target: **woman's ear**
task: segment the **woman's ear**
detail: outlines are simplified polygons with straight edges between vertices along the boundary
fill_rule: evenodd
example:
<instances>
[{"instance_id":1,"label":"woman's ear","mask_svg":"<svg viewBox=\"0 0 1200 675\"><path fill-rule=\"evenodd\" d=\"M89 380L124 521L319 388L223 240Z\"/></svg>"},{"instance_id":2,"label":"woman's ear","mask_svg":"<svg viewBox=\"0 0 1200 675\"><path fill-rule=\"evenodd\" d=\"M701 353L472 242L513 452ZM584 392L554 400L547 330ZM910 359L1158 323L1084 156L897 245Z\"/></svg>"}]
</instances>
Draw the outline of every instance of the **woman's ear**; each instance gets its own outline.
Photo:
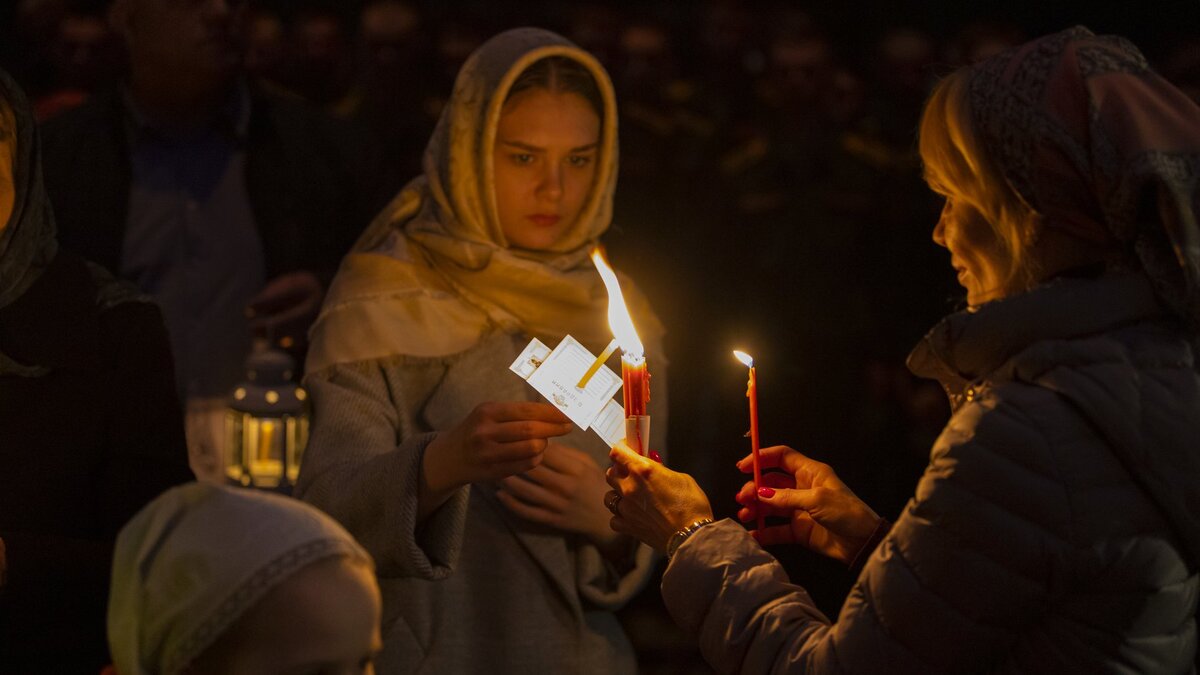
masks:
<instances>
[{"instance_id":1,"label":"woman's ear","mask_svg":"<svg viewBox=\"0 0 1200 675\"><path fill-rule=\"evenodd\" d=\"M1046 228L1047 224L1045 217L1026 207L1026 212L1024 215L1024 227L1027 234L1027 247L1032 247L1038 242Z\"/></svg>"}]
</instances>

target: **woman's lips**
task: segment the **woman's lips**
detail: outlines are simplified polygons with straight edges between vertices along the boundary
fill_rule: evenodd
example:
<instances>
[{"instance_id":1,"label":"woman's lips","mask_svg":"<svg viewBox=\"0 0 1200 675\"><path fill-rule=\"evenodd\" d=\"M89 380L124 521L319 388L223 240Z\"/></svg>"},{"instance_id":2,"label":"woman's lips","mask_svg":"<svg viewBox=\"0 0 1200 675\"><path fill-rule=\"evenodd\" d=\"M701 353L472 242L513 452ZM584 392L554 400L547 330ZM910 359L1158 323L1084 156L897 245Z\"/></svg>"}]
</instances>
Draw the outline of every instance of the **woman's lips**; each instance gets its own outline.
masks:
<instances>
[{"instance_id":1,"label":"woman's lips","mask_svg":"<svg viewBox=\"0 0 1200 675\"><path fill-rule=\"evenodd\" d=\"M551 227L557 224L561 220L561 216L550 214L535 214L526 217L536 225L543 227Z\"/></svg>"}]
</instances>

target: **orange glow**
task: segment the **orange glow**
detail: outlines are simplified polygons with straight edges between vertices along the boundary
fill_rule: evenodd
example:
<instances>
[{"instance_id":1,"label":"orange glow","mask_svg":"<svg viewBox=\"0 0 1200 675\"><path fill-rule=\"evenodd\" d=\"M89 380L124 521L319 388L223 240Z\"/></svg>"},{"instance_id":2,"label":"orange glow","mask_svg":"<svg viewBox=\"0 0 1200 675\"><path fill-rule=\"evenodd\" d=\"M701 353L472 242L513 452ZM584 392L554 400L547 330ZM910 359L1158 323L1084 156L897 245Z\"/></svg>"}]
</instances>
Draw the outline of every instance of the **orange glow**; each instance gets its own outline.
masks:
<instances>
[{"instance_id":1,"label":"orange glow","mask_svg":"<svg viewBox=\"0 0 1200 675\"><path fill-rule=\"evenodd\" d=\"M614 336L625 355L635 360L643 358L644 352L644 347L633 324L615 273L607 263L599 248L595 248L592 253L591 258L600 274L608 293L609 302L608 311L608 321Z\"/></svg>"}]
</instances>

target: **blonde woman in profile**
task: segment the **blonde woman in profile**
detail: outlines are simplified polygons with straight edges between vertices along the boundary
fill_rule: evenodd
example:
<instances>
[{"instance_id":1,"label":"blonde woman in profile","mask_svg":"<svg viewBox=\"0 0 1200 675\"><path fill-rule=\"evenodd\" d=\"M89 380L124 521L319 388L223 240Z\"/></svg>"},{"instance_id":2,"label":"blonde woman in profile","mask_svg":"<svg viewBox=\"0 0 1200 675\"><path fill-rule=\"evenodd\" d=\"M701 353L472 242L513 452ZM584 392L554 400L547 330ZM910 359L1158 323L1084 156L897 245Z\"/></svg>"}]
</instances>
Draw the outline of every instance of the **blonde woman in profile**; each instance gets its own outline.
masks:
<instances>
[{"instance_id":1,"label":"blonde woman in profile","mask_svg":"<svg viewBox=\"0 0 1200 675\"><path fill-rule=\"evenodd\" d=\"M765 487L743 486L741 519L779 515L789 522L751 534L734 522L713 523L709 501L690 478L617 448L610 480L619 498L613 526L665 551L672 558L663 578L662 595L675 620L698 637L703 654L719 672L762 673L1174 673L1195 672L1200 553L1200 384L1196 358L1200 331L1200 107L1152 71L1136 46L1077 27L1016 47L950 76L937 87L925 109L919 145L930 187L947 199L932 238L949 251L969 308L944 318L917 346L908 362L914 373L941 381L955 411L936 443L915 494L893 526L853 494L831 467L784 446L764 449ZM840 614L830 620L758 544L798 544L861 569Z\"/></svg>"},{"instance_id":2,"label":"blonde woman in profile","mask_svg":"<svg viewBox=\"0 0 1200 675\"><path fill-rule=\"evenodd\" d=\"M339 519L375 557L384 600L384 646L379 672L597 673L630 672L636 668L633 651L613 613L644 585L652 566L651 549L612 532L602 500L607 447L594 433L580 431L507 369L532 336L554 346L568 333L596 351L609 342L606 293L587 255L609 225L617 170L616 105L609 77L594 58L553 33L531 28L508 31L489 40L465 63L425 155L424 174L410 183L370 227L343 264L313 331L306 380L314 405L314 428L296 494ZM666 380L659 322L627 278L627 296L655 370L653 448L664 449Z\"/></svg>"}]
</instances>

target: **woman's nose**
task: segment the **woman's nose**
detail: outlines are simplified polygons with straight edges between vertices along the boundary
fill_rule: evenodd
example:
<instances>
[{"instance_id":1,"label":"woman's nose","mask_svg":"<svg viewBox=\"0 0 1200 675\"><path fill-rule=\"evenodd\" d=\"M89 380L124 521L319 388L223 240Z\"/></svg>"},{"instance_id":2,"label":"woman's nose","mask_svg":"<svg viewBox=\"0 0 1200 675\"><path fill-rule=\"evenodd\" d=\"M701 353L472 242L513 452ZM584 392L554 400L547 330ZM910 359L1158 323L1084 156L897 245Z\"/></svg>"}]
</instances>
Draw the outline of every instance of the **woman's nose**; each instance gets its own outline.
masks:
<instances>
[{"instance_id":1,"label":"woman's nose","mask_svg":"<svg viewBox=\"0 0 1200 675\"><path fill-rule=\"evenodd\" d=\"M548 165L542 173L538 189L539 194L545 198L554 201L560 199L563 193L563 173L562 169L553 163L547 163Z\"/></svg>"},{"instance_id":2,"label":"woman's nose","mask_svg":"<svg viewBox=\"0 0 1200 675\"><path fill-rule=\"evenodd\" d=\"M947 204L940 213L938 220L933 230L932 235L933 240L938 246L946 247L945 231L947 226L947 214L949 210L949 204Z\"/></svg>"}]
</instances>

